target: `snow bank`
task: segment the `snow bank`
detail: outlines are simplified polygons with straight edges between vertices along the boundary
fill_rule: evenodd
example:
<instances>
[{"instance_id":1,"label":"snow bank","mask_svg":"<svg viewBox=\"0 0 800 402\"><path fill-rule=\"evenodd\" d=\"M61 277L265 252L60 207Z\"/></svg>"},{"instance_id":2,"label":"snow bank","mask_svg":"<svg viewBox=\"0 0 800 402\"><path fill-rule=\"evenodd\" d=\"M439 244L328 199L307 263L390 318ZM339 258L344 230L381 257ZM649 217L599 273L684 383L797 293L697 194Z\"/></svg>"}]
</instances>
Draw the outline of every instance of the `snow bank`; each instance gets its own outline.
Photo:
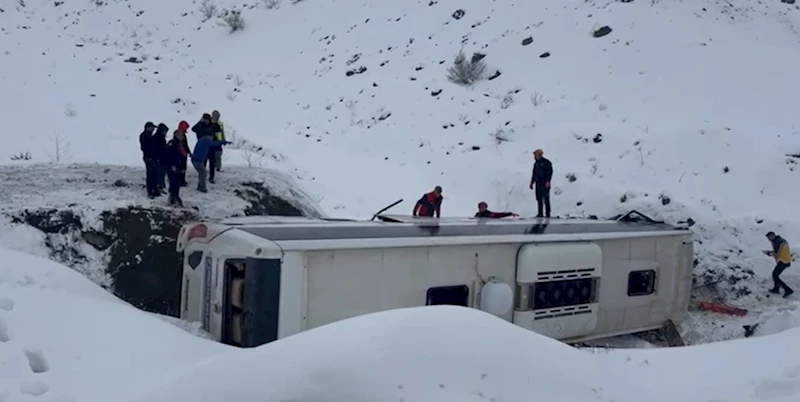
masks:
<instances>
[{"instance_id":1,"label":"snow bank","mask_svg":"<svg viewBox=\"0 0 800 402\"><path fill-rule=\"evenodd\" d=\"M30 166L0 166L0 242L4 247L54 259L67 265L139 308L166 315L177 315L180 284L180 255L175 250L175 238L181 225L190 221L262 214L322 216L312 198L286 173L267 169L226 168L208 193L199 193L192 187L183 188L182 194L186 208L173 208L167 205L166 196L153 200L146 198L143 169L121 166L90 164L75 164L67 166L38 164ZM196 185L196 177L190 173L186 179Z\"/></svg>"},{"instance_id":2,"label":"snow bank","mask_svg":"<svg viewBox=\"0 0 800 402\"><path fill-rule=\"evenodd\" d=\"M596 400L626 402L648 401L657 402L726 400L741 402L772 400L790 402L800 397L796 358L784 348L793 347L800 330L792 330L772 337L685 348L584 352L520 328L480 311L460 307L438 306L394 310L356 317L305 332L271 344L210 359L161 386L134 398L130 402L200 402L233 399L240 402L275 401L333 402L372 401L528 401L532 400L581 402Z\"/></svg>"},{"instance_id":3,"label":"snow bank","mask_svg":"<svg viewBox=\"0 0 800 402\"><path fill-rule=\"evenodd\" d=\"M129 306L69 268L35 257L27 256L0 248L0 400L12 402L29 400L34 397L63 402L112 401L141 390L148 385L164 378L172 371L189 366L205 358L230 351L229 347L193 336L169 323Z\"/></svg>"}]
</instances>

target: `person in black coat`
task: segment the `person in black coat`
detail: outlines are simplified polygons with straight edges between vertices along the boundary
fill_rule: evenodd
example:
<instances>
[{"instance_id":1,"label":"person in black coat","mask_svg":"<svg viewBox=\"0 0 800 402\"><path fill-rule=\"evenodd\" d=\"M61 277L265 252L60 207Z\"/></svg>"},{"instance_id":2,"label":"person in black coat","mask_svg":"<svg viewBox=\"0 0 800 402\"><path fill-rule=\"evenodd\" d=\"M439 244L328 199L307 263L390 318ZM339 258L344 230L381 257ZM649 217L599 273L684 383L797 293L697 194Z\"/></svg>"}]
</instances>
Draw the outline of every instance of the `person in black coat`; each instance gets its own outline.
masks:
<instances>
[{"instance_id":1,"label":"person in black coat","mask_svg":"<svg viewBox=\"0 0 800 402\"><path fill-rule=\"evenodd\" d=\"M139 136L140 147L145 165L146 171L146 186L148 197L152 198L156 197L158 192L157 187L157 161L155 153L154 155L153 136L153 132L156 128L153 122L147 122L144 127L144 131Z\"/></svg>"},{"instance_id":2,"label":"person in black coat","mask_svg":"<svg viewBox=\"0 0 800 402\"><path fill-rule=\"evenodd\" d=\"M202 117L201 120L192 127L192 131L195 132L198 141L205 136L211 136L213 139L215 134L221 130L218 124L212 122L212 116L206 112ZM212 183L213 181L213 171L215 167L212 164L212 172L210 176ZM207 166L209 161L207 158L204 162L204 165Z\"/></svg>"},{"instance_id":3,"label":"person in black coat","mask_svg":"<svg viewBox=\"0 0 800 402\"><path fill-rule=\"evenodd\" d=\"M153 151L157 164L156 169L156 183L158 190L158 195L161 195L166 188L165 177L167 168L164 163L164 161L167 143L166 136L169 130L167 126L163 123L160 123L157 127L155 132L152 137Z\"/></svg>"},{"instance_id":4,"label":"person in black coat","mask_svg":"<svg viewBox=\"0 0 800 402\"><path fill-rule=\"evenodd\" d=\"M543 152L540 148L533 152L535 161L530 182L529 188L535 191L538 209L537 217L543 217L543 208L545 216L549 218L551 215L550 192L553 169L551 162L543 156Z\"/></svg>"}]
</instances>

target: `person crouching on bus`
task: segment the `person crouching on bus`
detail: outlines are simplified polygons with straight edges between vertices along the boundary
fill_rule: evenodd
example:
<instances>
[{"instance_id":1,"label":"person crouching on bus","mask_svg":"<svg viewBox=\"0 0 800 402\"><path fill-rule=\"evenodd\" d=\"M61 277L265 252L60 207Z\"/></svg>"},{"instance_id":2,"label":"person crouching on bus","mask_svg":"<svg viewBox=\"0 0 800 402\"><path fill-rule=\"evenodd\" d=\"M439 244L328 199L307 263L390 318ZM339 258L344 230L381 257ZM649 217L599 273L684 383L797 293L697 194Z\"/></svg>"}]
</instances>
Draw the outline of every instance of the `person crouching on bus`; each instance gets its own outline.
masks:
<instances>
[{"instance_id":1,"label":"person crouching on bus","mask_svg":"<svg viewBox=\"0 0 800 402\"><path fill-rule=\"evenodd\" d=\"M485 201L481 201L478 205L478 212L475 214L474 218L502 218L511 216L512 217L518 217L519 215L515 213L511 212L493 212L488 209L488 205Z\"/></svg>"},{"instance_id":2,"label":"person crouching on bus","mask_svg":"<svg viewBox=\"0 0 800 402\"><path fill-rule=\"evenodd\" d=\"M425 194L418 200L412 212L413 216L428 217L433 217L435 213L436 218L440 218L440 212L443 199L441 186L436 186L433 191Z\"/></svg>"}]
</instances>

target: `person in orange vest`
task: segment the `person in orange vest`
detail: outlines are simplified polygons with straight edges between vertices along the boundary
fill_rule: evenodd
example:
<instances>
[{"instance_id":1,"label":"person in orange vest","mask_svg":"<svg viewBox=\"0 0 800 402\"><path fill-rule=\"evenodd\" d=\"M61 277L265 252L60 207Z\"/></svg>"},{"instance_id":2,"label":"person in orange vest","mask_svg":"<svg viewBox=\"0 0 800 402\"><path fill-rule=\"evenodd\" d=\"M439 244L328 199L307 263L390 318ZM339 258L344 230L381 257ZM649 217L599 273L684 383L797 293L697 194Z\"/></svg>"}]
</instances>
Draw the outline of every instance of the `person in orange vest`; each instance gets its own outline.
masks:
<instances>
[{"instance_id":1,"label":"person in orange vest","mask_svg":"<svg viewBox=\"0 0 800 402\"><path fill-rule=\"evenodd\" d=\"M414 207L412 214L415 216L433 217L435 213L436 218L440 218L441 206L443 199L441 186L436 186L433 191L425 194L418 200Z\"/></svg>"},{"instance_id":2,"label":"person in orange vest","mask_svg":"<svg viewBox=\"0 0 800 402\"><path fill-rule=\"evenodd\" d=\"M495 212L488 210L488 205L485 201L481 201L478 205L478 212L475 214L474 218L502 218L511 216L512 217L518 217L519 215L515 213L511 212Z\"/></svg>"},{"instance_id":3,"label":"person in orange vest","mask_svg":"<svg viewBox=\"0 0 800 402\"><path fill-rule=\"evenodd\" d=\"M774 232L770 231L766 235L772 246L772 250L764 252L768 255L773 257L776 261L776 265L772 272L772 276L774 283L774 287L770 291L771 293L778 294L781 289L784 289L784 299L795 292L784 282L780 278L780 276L784 270L790 267L792 258L790 248L788 242L780 236L776 235Z\"/></svg>"}]
</instances>

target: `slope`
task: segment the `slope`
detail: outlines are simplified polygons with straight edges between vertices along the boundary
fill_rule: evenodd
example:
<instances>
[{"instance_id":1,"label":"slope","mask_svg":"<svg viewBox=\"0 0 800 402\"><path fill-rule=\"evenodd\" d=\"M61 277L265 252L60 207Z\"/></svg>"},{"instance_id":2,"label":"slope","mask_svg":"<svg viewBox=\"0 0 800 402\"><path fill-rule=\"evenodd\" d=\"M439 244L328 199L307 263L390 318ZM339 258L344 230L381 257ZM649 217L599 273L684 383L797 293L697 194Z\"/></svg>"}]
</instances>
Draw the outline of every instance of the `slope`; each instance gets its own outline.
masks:
<instances>
[{"instance_id":1,"label":"slope","mask_svg":"<svg viewBox=\"0 0 800 402\"><path fill-rule=\"evenodd\" d=\"M752 3L743 0L684 2L542 1L533 2L458 0L364 3L354 0L285 2L274 9L219 0L217 10L240 8L247 26L232 34L214 18L204 21L199 3L177 0L166 3L154 0L55 2L29 0L0 12L3 93L14 94L0 101L10 118L0 159L30 152L30 161L77 161L140 164L135 136L145 120L163 121L174 127L179 119L196 120L202 112L216 107L244 150L227 153L226 163L263 164L289 172L318 197L325 212L344 217L363 217L399 197L408 200L397 208L408 208L417 196L438 183L446 188L445 214L470 214L478 200L487 200L493 209L510 208L527 215L535 211L527 186L532 148L543 148L556 167L553 194L556 214L610 216L633 207L670 221L693 220L698 238L697 294L710 298L722 297L752 308L785 303L764 300L771 262L760 253L766 231L775 229L791 241L800 237L793 208L797 193L792 185L799 149L790 90L799 81L791 68L797 60L797 7L778 2ZM457 50L485 53L487 75L502 74L467 88L447 82L445 71ZM592 33L601 26L611 26L611 34L596 38ZM701 342L709 331L690 326ZM731 338L735 325L713 336ZM790 273L788 282L798 285L798 278Z\"/></svg>"}]
</instances>

